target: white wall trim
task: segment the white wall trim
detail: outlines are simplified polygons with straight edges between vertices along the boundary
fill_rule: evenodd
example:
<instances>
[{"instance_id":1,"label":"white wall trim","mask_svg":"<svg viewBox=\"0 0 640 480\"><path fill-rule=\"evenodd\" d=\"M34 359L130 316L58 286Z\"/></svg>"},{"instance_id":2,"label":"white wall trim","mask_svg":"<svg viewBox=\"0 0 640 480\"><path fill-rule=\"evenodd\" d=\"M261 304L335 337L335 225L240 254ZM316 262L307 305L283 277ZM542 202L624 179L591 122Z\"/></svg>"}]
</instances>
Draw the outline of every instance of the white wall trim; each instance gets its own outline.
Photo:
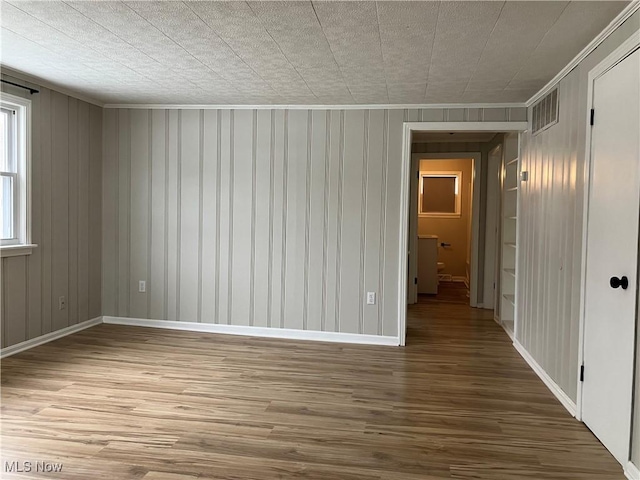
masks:
<instances>
[{"instance_id":1,"label":"white wall trim","mask_svg":"<svg viewBox=\"0 0 640 480\"><path fill-rule=\"evenodd\" d=\"M584 185L583 216L581 269L579 310L578 365L582 365L584 361L585 321L585 307L587 255L588 224L589 220L589 201L591 186L591 138L592 130L589 120L585 117L585 150L583 178ZM640 30L637 30L615 50L588 72L587 95L587 115L589 115L593 104L593 85L596 78L603 74L624 58L632 51L640 46ZM582 405L583 385L578 376L577 381L577 403L576 416L577 420L582 420Z\"/></svg>"},{"instance_id":2,"label":"white wall trim","mask_svg":"<svg viewBox=\"0 0 640 480\"><path fill-rule=\"evenodd\" d=\"M35 347L58 339L75 333L102 323L102 317L97 317L92 319L34 338L2 349L0 351L0 358L4 358Z\"/></svg>"},{"instance_id":3,"label":"white wall trim","mask_svg":"<svg viewBox=\"0 0 640 480\"><path fill-rule=\"evenodd\" d=\"M624 467L624 473L627 479L632 480L640 480L640 470L630 461L629 460Z\"/></svg>"},{"instance_id":4,"label":"white wall trim","mask_svg":"<svg viewBox=\"0 0 640 480\"><path fill-rule=\"evenodd\" d=\"M640 2L636 1L632 1L619 13L605 29L601 32L551 80L539 91L528 100L524 104L529 107L542 98L550 91L565 77L604 41L621 25L637 11L640 9Z\"/></svg>"},{"instance_id":5,"label":"white wall trim","mask_svg":"<svg viewBox=\"0 0 640 480\"><path fill-rule=\"evenodd\" d=\"M178 321L159 320L123 317L103 316L102 321L106 324L111 324L168 329L212 333L259 337L301 340L374 345L398 346L399 342L398 337L319 331L273 328L219 324L214 324Z\"/></svg>"},{"instance_id":6,"label":"white wall trim","mask_svg":"<svg viewBox=\"0 0 640 480\"><path fill-rule=\"evenodd\" d=\"M576 405L567 395L551 378L539 364L534 359L524 347L516 340L514 340L513 345L518 352L560 402L569 412L574 417L576 413Z\"/></svg>"},{"instance_id":7,"label":"white wall trim","mask_svg":"<svg viewBox=\"0 0 640 480\"><path fill-rule=\"evenodd\" d=\"M398 316L398 332L400 345L404 347L406 340L407 295L408 253L409 201L411 165L411 144L413 131L478 131L511 132L521 132L528 129L528 122L403 122L403 138L401 164L400 187L400 218L398 251L399 267L397 280L398 284L397 312Z\"/></svg>"},{"instance_id":8,"label":"white wall trim","mask_svg":"<svg viewBox=\"0 0 640 480\"><path fill-rule=\"evenodd\" d=\"M39 246L36 244L18 244L12 245L0 246L0 257L2 258L9 257L30 255L33 249Z\"/></svg>"},{"instance_id":9,"label":"white wall trim","mask_svg":"<svg viewBox=\"0 0 640 480\"><path fill-rule=\"evenodd\" d=\"M230 110L255 109L279 110L283 109L292 110L337 110L404 109L457 109L480 108L525 108L527 105L523 102L516 102L514 103L454 103L432 104L360 104L326 105L279 104L269 105L262 104L250 105L208 104L132 104L120 103L104 104L102 108L109 109L116 109L120 108L129 109L214 109Z\"/></svg>"}]
</instances>

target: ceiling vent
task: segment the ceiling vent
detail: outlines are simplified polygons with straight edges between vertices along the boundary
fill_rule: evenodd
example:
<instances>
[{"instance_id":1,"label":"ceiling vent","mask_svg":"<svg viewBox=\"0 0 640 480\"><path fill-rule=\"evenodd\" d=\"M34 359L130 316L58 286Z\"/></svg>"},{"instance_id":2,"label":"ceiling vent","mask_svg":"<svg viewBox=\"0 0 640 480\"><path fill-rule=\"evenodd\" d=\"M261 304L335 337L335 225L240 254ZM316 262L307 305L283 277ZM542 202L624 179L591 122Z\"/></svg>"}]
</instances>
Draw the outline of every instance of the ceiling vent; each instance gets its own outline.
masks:
<instances>
[{"instance_id":1,"label":"ceiling vent","mask_svg":"<svg viewBox=\"0 0 640 480\"><path fill-rule=\"evenodd\" d=\"M534 135L552 126L558 122L559 111L558 96L558 90L556 88L549 93L537 103L533 106L532 119L532 132Z\"/></svg>"}]
</instances>

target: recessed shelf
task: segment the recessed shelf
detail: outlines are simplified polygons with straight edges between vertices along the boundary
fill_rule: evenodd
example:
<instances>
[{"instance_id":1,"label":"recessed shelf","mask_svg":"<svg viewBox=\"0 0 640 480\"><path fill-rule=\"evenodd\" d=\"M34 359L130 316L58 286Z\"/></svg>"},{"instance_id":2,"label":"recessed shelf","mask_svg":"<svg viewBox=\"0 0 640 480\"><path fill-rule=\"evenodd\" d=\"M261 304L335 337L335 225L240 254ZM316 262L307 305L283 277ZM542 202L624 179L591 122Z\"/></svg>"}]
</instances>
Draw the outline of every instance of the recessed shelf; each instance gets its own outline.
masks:
<instances>
[{"instance_id":1,"label":"recessed shelf","mask_svg":"<svg viewBox=\"0 0 640 480\"><path fill-rule=\"evenodd\" d=\"M518 187L516 186L517 187L513 187L505 189L505 191L510 192L517 191Z\"/></svg>"},{"instance_id":2,"label":"recessed shelf","mask_svg":"<svg viewBox=\"0 0 640 480\"><path fill-rule=\"evenodd\" d=\"M516 270L511 268L504 268L503 271L508 274L513 276L515 279L516 274Z\"/></svg>"},{"instance_id":3,"label":"recessed shelf","mask_svg":"<svg viewBox=\"0 0 640 480\"><path fill-rule=\"evenodd\" d=\"M509 166L518 162L518 158L516 156L516 158L506 163L506 166Z\"/></svg>"},{"instance_id":4,"label":"recessed shelf","mask_svg":"<svg viewBox=\"0 0 640 480\"><path fill-rule=\"evenodd\" d=\"M508 216L503 218L511 220L517 220L517 217L515 216Z\"/></svg>"},{"instance_id":5,"label":"recessed shelf","mask_svg":"<svg viewBox=\"0 0 640 480\"><path fill-rule=\"evenodd\" d=\"M504 245L511 247L516 248L516 244L514 243L505 242Z\"/></svg>"}]
</instances>

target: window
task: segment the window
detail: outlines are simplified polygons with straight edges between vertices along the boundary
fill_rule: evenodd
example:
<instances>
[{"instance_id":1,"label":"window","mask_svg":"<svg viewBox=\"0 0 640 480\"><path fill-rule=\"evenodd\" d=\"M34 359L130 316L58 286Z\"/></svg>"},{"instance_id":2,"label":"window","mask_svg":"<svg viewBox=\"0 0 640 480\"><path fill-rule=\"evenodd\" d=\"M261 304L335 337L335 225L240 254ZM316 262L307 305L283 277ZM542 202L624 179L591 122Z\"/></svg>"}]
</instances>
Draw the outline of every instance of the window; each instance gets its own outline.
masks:
<instances>
[{"instance_id":1,"label":"window","mask_svg":"<svg viewBox=\"0 0 640 480\"><path fill-rule=\"evenodd\" d=\"M5 251L13 251L15 255L21 247L19 254L31 253L23 247L30 247L29 224L30 217L29 206L29 190L30 184L29 177L30 157L29 153L30 129L30 100L3 93L0 98L0 244L3 248L2 255L6 256Z\"/></svg>"},{"instance_id":2,"label":"window","mask_svg":"<svg viewBox=\"0 0 640 480\"><path fill-rule=\"evenodd\" d=\"M418 206L419 204L419 215L425 217L457 218L461 216L461 197L460 186L462 178L462 172L421 172L420 177Z\"/></svg>"}]
</instances>

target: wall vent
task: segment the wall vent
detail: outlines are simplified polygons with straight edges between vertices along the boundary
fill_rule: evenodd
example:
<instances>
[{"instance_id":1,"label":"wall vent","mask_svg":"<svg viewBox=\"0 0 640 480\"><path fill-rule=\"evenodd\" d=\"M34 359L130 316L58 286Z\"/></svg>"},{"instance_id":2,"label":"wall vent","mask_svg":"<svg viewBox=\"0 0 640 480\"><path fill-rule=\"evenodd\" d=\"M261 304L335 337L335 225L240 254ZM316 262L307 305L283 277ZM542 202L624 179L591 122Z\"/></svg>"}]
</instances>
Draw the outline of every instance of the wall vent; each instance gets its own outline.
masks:
<instances>
[{"instance_id":1,"label":"wall vent","mask_svg":"<svg viewBox=\"0 0 640 480\"><path fill-rule=\"evenodd\" d=\"M534 135L558 123L559 111L558 92L557 88L553 90L533 106L532 119L532 132Z\"/></svg>"}]
</instances>

